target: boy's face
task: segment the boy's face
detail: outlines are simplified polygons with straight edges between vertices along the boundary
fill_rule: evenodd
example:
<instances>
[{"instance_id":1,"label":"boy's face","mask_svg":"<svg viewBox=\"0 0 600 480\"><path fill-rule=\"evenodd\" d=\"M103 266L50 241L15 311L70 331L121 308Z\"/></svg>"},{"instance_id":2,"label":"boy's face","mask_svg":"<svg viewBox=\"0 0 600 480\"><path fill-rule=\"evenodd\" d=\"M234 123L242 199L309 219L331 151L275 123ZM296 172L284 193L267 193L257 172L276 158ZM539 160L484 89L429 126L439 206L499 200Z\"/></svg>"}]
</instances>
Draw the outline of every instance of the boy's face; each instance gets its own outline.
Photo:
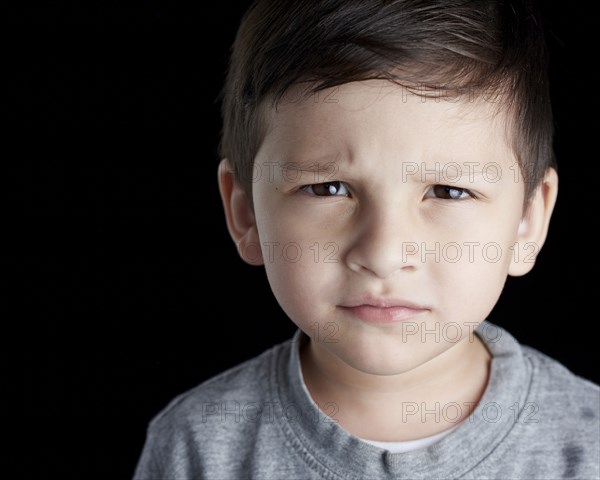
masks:
<instances>
[{"instance_id":1,"label":"boy's face","mask_svg":"<svg viewBox=\"0 0 600 480\"><path fill-rule=\"evenodd\" d=\"M256 157L253 190L254 216L243 215L246 234L238 241L241 253L248 261L264 262L271 287L283 310L315 343L350 366L366 373L391 374L412 370L456 344L486 318L499 297L508 274L523 274L531 268L535 254L544 238L548 220L541 219L543 233L523 216L524 185L506 135L504 113L494 115L494 105L481 100L468 102L418 97L384 80L346 84L301 101L291 101L293 93L269 116L269 129Z\"/></svg>"}]
</instances>

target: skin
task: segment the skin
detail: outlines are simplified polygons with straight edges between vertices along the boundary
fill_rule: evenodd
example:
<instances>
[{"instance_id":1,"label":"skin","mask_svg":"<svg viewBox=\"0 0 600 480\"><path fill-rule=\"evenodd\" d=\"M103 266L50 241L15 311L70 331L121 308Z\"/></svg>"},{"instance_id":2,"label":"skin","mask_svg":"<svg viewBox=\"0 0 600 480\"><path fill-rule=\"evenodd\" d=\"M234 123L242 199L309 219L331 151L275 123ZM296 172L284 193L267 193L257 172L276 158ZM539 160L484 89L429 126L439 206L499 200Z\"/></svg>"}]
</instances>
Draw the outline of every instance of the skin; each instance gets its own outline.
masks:
<instances>
[{"instance_id":1,"label":"skin","mask_svg":"<svg viewBox=\"0 0 600 480\"><path fill-rule=\"evenodd\" d=\"M423 99L383 80L349 83L316 97L282 103L268 114L268 130L256 156L252 203L234 178L227 158L219 167L219 183L229 231L244 261L265 267L272 290L285 313L312 339L301 351L302 373L312 399L347 431L362 438L384 441L410 440L442 432L466 418L485 390L489 375L490 353L471 331L491 313L508 275L523 275L533 267L532 247L536 254L544 243L558 188L557 172L549 168L524 213L524 187L506 131L507 113L482 100L468 102ZM379 300L394 299L420 308L402 321L372 322L360 318L347 306L366 301L367 295ZM442 412L441 416L406 413L414 406ZM460 410L443 410L451 401L464 407Z\"/></svg>"}]
</instances>

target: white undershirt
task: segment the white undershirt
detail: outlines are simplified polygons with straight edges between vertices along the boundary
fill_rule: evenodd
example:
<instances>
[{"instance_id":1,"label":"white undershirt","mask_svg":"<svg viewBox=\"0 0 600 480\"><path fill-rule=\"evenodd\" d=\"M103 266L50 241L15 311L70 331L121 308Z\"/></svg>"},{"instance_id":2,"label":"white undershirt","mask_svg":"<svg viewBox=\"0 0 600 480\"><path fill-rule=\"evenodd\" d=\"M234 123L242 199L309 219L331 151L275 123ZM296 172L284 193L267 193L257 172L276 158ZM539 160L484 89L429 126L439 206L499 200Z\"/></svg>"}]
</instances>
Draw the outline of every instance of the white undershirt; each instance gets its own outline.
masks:
<instances>
[{"instance_id":1,"label":"white undershirt","mask_svg":"<svg viewBox=\"0 0 600 480\"><path fill-rule=\"evenodd\" d=\"M389 451L392 453L399 453L411 451L427 447L437 442L454 430L459 425L456 425L449 429L438 434L418 439L406 441L395 442L377 441L362 439L361 440L370 444Z\"/></svg>"}]
</instances>

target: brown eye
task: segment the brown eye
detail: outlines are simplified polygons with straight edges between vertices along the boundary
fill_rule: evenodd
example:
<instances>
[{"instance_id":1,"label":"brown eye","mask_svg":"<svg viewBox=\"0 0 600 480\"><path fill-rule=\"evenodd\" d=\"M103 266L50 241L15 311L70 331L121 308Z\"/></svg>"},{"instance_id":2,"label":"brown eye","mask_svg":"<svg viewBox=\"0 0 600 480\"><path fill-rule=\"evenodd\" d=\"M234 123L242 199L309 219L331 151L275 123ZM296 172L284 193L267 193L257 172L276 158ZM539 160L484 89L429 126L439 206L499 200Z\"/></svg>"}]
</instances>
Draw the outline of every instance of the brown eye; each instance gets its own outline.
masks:
<instances>
[{"instance_id":1,"label":"brown eye","mask_svg":"<svg viewBox=\"0 0 600 480\"><path fill-rule=\"evenodd\" d=\"M461 200L469 198L473 198L473 196L467 189L449 186L447 185L434 185L431 190L432 196L436 198L442 199L453 200Z\"/></svg>"},{"instance_id":2,"label":"brown eye","mask_svg":"<svg viewBox=\"0 0 600 480\"><path fill-rule=\"evenodd\" d=\"M302 187L302 191L303 190L311 195L323 197L332 196L349 196L349 192L344 182L334 181L335 182L330 182L308 185Z\"/></svg>"}]
</instances>

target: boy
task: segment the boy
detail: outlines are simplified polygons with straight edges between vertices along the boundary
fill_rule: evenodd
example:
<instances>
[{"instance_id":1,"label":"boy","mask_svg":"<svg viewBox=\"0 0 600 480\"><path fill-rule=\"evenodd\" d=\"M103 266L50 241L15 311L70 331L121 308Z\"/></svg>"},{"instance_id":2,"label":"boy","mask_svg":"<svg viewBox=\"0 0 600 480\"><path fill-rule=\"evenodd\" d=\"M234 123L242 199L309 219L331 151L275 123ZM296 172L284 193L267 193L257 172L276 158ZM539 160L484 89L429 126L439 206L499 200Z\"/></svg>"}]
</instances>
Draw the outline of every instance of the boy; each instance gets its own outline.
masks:
<instances>
[{"instance_id":1,"label":"boy","mask_svg":"<svg viewBox=\"0 0 600 480\"><path fill-rule=\"evenodd\" d=\"M134 479L493 478L599 478L599 388L537 351L519 344L508 332L484 321L499 297L507 275L525 275L533 266L531 247L537 252L545 240L558 186L552 151L552 124L541 25L529 1L507 1L313 0L309 2L260 0L247 11L235 41L223 102L224 125L218 179L229 231L244 261L264 266L274 294L289 318L299 327L295 337L177 397L152 420Z\"/></svg>"}]
</instances>

